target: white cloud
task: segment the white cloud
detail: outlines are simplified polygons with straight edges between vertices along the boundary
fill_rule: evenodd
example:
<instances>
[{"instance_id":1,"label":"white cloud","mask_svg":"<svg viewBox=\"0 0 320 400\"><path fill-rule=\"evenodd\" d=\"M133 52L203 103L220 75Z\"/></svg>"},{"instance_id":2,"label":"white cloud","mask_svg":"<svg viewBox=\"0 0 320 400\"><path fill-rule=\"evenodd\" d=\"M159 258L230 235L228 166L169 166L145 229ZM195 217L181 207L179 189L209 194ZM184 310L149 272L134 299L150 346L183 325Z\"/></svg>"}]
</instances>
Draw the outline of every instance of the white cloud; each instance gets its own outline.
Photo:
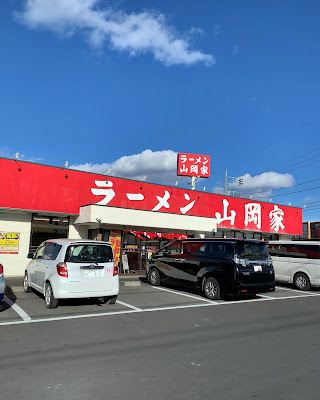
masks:
<instances>
[{"instance_id":1,"label":"white cloud","mask_svg":"<svg viewBox=\"0 0 320 400\"><path fill-rule=\"evenodd\" d=\"M241 193L241 197L250 197L252 194L252 197L257 199L272 196L272 191L275 189L285 188L294 185L295 182L293 176L290 174L283 174L270 171L254 176L247 174L240 176L236 178L235 183L230 183L230 180L228 180L228 191L235 192L236 194ZM213 188L213 192L219 194L224 194L224 188L217 186Z\"/></svg>"},{"instance_id":2,"label":"white cloud","mask_svg":"<svg viewBox=\"0 0 320 400\"><path fill-rule=\"evenodd\" d=\"M100 48L107 39L111 47L119 51L124 51L132 55L149 53L153 54L154 58L168 66L178 64L190 65L201 62L208 66L215 64L214 56L190 48L190 41L180 38L174 28L168 25L163 14L145 11L140 13L134 13L116 12L110 8L102 9L100 0L25 0L23 11L14 13L17 20L32 29L49 29L67 37L79 32L84 33L92 45Z\"/></svg>"},{"instance_id":3,"label":"white cloud","mask_svg":"<svg viewBox=\"0 0 320 400\"><path fill-rule=\"evenodd\" d=\"M31 162L38 163L43 160L43 158L31 156L27 156L19 151L19 149L15 151L11 151L8 147L3 147L5 148L0 148L0 157L9 158L9 159L12 158L12 160L17 153L18 155L18 160L22 160Z\"/></svg>"},{"instance_id":4,"label":"white cloud","mask_svg":"<svg viewBox=\"0 0 320 400\"><path fill-rule=\"evenodd\" d=\"M235 56L239 54L240 52L239 45L235 45L233 49L232 55Z\"/></svg>"},{"instance_id":5,"label":"white cloud","mask_svg":"<svg viewBox=\"0 0 320 400\"><path fill-rule=\"evenodd\" d=\"M14 154L9 153L8 147L3 147L5 148L0 148L0 157L9 158L13 157Z\"/></svg>"},{"instance_id":6,"label":"white cloud","mask_svg":"<svg viewBox=\"0 0 320 400\"><path fill-rule=\"evenodd\" d=\"M188 178L177 178L177 153L171 150L156 151L154 152L148 149L141 153L128 156L124 156L112 163L93 164L91 163L72 165L69 168L74 169L102 174L109 174L114 176L140 180L146 175L146 181L151 182L164 183L172 186L176 181L183 182Z\"/></svg>"}]
</instances>

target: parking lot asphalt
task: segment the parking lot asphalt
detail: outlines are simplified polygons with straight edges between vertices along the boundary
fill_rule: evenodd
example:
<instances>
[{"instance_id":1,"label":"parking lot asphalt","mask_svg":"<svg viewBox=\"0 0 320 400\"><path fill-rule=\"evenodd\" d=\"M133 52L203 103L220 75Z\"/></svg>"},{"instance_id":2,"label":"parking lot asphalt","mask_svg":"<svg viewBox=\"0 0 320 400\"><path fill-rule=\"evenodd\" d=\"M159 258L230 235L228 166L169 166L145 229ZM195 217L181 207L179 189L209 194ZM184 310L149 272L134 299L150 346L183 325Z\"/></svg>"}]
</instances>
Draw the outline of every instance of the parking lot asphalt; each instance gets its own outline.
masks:
<instances>
[{"instance_id":1,"label":"parking lot asphalt","mask_svg":"<svg viewBox=\"0 0 320 400\"><path fill-rule=\"evenodd\" d=\"M253 302L257 303L268 301L288 301L301 298L314 298L320 301L320 293L318 289L307 292L298 291L289 286L277 286L275 292L248 297L236 298L225 298L221 300L214 301L206 299L202 294L196 291L166 285L157 287L150 286L142 277L134 279L121 279L120 290L117 302L113 305L105 304L98 304L95 299L77 299L60 301L58 308L49 310L45 306L43 296L36 292L24 293L22 285L16 287L17 281L7 287L4 304L0 313L0 325L19 324L82 318L107 317L107 316L133 313L154 312L187 308L192 308L239 305Z\"/></svg>"},{"instance_id":2,"label":"parking lot asphalt","mask_svg":"<svg viewBox=\"0 0 320 400\"><path fill-rule=\"evenodd\" d=\"M0 397L9 400L38 400L46 398L53 400L105 399L122 400L199 400L207 399L228 400L312 400L318 397L320 329L319 308L319 291L299 292L287 286L278 286L274 293L247 299L236 299L228 298L214 302L209 301L196 292L168 286L153 287L143 282L132 281L130 285L121 285L119 299L115 305L98 305L91 301L65 301L56 310L47 310L42 297L34 293L25 294L20 287L13 286L7 294L9 300L0 315L0 374L1 378Z\"/></svg>"}]
</instances>

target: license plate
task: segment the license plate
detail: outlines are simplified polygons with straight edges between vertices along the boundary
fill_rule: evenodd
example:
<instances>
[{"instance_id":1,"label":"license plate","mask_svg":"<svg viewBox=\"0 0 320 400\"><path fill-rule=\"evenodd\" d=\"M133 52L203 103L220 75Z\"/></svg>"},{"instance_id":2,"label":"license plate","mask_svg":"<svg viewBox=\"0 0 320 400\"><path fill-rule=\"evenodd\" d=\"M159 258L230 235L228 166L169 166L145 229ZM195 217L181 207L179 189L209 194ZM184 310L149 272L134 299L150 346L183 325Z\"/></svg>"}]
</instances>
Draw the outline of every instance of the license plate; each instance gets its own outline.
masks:
<instances>
[{"instance_id":1,"label":"license plate","mask_svg":"<svg viewBox=\"0 0 320 400\"><path fill-rule=\"evenodd\" d=\"M262 266L260 265L256 265L258 266L254 266L254 272L262 272Z\"/></svg>"},{"instance_id":2,"label":"license plate","mask_svg":"<svg viewBox=\"0 0 320 400\"><path fill-rule=\"evenodd\" d=\"M95 270L88 270L86 271L85 272L85 276L90 277L96 277L100 275L98 269L97 271Z\"/></svg>"}]
</instances>

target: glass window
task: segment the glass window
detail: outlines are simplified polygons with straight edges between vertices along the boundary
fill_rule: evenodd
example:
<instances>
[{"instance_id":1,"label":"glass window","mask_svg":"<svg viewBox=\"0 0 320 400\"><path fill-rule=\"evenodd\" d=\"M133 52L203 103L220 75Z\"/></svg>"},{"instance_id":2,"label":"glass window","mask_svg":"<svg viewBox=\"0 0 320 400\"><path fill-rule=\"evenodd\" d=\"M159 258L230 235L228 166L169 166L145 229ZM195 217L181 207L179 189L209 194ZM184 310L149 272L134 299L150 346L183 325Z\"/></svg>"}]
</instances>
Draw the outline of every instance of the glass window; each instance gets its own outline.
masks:
<instances>
[{"instance_id":1,"label":"glass window","mask_svg":"<svg viewBox=\"0 0 320 400\"><path fill-rule=\"evenodd\" d=\"M234 249L232 243L215 242L209 242L211 241L205 242L200 241L196 242L184 243L183 246L184 254L188 254L197 257L201 256L208 257L222 257L233 258L234 254Z\"/></svg>"},{"instance_id":2,"label":"glass window","mask_svg":"<svg viewBox=\"0 0 320 400\"><path fill-rule=\"evenodd\" d=\"M214 237L219 237L223 238L224 236L224 231L219 229L218 228L217 232L214 233Z\"/></svg>"},{"instance_id":3,"label":"glass window","mask_svg":"<svg viewBox=\"0 0 320 400\"><path fill-rule=\"evenodd\" d=\"M203 241L200 241L196 242L187 242L183 243L183 253L186 254L196 255L200 255L200 256L204 254L206 250L206 245Z\"/></svg>"},{"instance_id":4,"label":"glass window","mask_svg":"<svg viewBox=\"0 0 320 400\"><path fill-rule=\"evenodd\" d=\"M71 262L75 263L88 262L102 263L109 262L113 261L113 254L111 246L107 245L84 244L78 245L70 245L67 250L65 258L65 262Z\"/></svg>"},{"instance_id":5,"label":"glass window","mask_svg":"<svg viewBox=\"0 0 320 400\"><path fill-rule=\"evenodd\" d=\"M220 257L233 258L234 256L234 251L233 244L231 243L226 243L220 242L214 243L216 242L212 242L208 244L207 250L208 256L215 257Z\"/></svg>"},{"instance_id":6,"label":"glass window","mask_svg":"<svg viewBox=\"0 0 320 400\"><path fill-rule=\"evenodd\" d=\"M46 260L55 260L62 246L55 243L48 242L47 244L46 242L44 258Z\"/></svg>"},{"instance_id":7,"label":"glass window","mask_svg":"<svg viewBox=\"0 0 320 400\"><path fill-rule=\"evenodd\" d=\"M164 249L169 255L180 254L182 253L182 242L178 241L176 241L170 244L166 247Z\"/></svg>"},{"instance_id":8,"label":"glass window","mask_svg":"<svg viewBox=\"0 0 320 400\"><path fill-rule=\"evenodd\" d=\"M224 234L225 232L225 237L228 238L234 238L235 236L235 235L234 231L225 231Z\"/></svg>"},{"instance_id":9,"label":"glass window","mask_svg":"<svg viewBox=\"0 0 320 400\"><path fill-rule=\"evenodd\" d=\"M315 259L320 259L320 245L311 245L289 244L270 244L268 245L271 256L284 257L300 258Z\"/></svg>"},{"instance_id":10,"label":"glass window","mask_svg":"<svg viewBox=\"0 0 320 400\"><path fill-rule=\"evenodd\" d=\"M241 242L237 244L237 250L238 254L241 258L256 259L266 259L269 255L268 248L265 243Z\"/></svg>"},{"instance_id":11,"label":"glass window","mask_svg":"<svg viewBox=\"0 0 320 400\"><path fill-rule=\"evenodd\" d=\"M43 245L39 247L36 252L35 258L38 259L43 259L44 257L45 249L45 245Z\"/></svg>"},{"instance_id":12,"label":"glass window","mask_svg":"<svg viewBox=\"0 0 320 400\"><path fill-rule=\"evenodd\" d=\"M244 238L244 232L236 231L235 232L235 238Z\"/></svg>"}]
</instances>

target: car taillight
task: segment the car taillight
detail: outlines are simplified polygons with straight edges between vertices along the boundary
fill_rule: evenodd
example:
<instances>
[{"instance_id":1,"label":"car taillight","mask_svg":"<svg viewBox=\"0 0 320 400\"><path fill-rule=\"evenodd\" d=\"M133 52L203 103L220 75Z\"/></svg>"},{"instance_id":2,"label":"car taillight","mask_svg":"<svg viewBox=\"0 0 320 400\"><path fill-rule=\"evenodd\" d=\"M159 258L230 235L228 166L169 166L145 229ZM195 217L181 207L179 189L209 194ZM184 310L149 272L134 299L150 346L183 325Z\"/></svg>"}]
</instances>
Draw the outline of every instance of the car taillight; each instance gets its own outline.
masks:
<instances>
[{"instance_id":1,"label":"car taillight","mask_svg":"<svg viewBox=\"0 0 320 400\"><path fill-rule=\"evenodd\" d=\"M4 274L3 273L3 266L4 265L0 264L0 275Z\"/></svg>"},{"instance_id":2,"label":"car taillight","mask_svg":"<svg viewBox=\"0 0 320 400\"><path fill-rule=\"evenodd\" d=\"M62 262L56 265L57 271L59 276L64 277L68 277L68 268L66 263Z\"/></svg>"},{"instance_id":3,"label":"car taillight","mask_svg":"<svg viewBox=\"0 0 320 400\"><path fill-rule=\"evenodd\" d=\"M113 276L117 276L118 274L118 267L116 263L114 263L113 272Z\"/></svg>"}]
</instances>

